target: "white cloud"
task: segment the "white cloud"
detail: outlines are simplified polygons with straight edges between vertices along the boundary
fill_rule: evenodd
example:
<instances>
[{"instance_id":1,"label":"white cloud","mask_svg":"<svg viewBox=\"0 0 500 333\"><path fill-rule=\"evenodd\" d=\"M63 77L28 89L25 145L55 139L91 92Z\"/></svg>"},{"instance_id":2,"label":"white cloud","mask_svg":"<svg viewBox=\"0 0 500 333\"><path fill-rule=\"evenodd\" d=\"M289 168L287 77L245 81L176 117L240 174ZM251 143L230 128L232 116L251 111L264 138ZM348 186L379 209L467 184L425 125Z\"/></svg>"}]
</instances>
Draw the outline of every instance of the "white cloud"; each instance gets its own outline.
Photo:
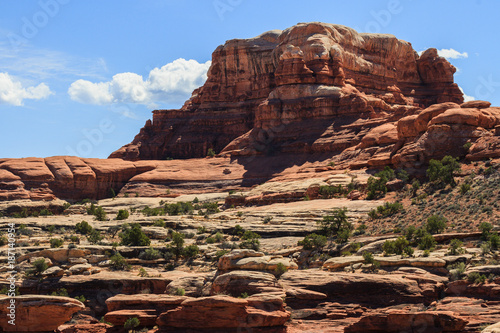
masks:
<instances>
[{"instance_id":1,"label":"white cloud","mask_svg":"<svg viewBox=\"0 0 500 333\"><path fill-rule=\"evenodd\" d=\"M475 97L471 96L465 94L464 90L460 87L459 88L462 93L463 93L464 101L465 102L471 101L475 100Z\"/></svg>"},{"instance_id":2,"label":"white cloud","mask_svg":"<svg viewBox=\"0 0 500 333\"><path fill-rule=\"evenodd\" d=\"M6 72L2 72L4 73L0 73L0 104L9 104L17 106L22 106L25 99L33 99L37 100L46 98L52 94L53 94L50 89L45 83L41 83L36 86L32 86L24 87L22 83L11 76Z\"/></svg>"},{"instance_id":3,"label":"white cloud","mask_svg":"<svg viewBox=\"0 0 500 333\"><path fill-rule=\"evenodd\" d=\"M444 49L438 50L438 55L447 59L453 59L468 58L468 53L466 52L461 53L451 48L449 49Z\"/></svg>"},{"instance_id":4,"label":"white cloud","mask_svg":"<svg viewBox=\"0 0 500 333\"><path fill-rule=\"evenodd\" d=\"M181 103L189 97L192 91L202 85L207 80L207 72L210 66L211 62L199 63L194 60L187 60L180 58L160 68L155 68L150 71L148 78L145 81L142 76L134 73L120 73L113 76L112 80L105 82L99 82L95 83L85 80L78 80L72 83L68 90L71 99L81 103L92 104L131 103L151 105L156 102L177 103Z\"/></svg>"}]
</instances>

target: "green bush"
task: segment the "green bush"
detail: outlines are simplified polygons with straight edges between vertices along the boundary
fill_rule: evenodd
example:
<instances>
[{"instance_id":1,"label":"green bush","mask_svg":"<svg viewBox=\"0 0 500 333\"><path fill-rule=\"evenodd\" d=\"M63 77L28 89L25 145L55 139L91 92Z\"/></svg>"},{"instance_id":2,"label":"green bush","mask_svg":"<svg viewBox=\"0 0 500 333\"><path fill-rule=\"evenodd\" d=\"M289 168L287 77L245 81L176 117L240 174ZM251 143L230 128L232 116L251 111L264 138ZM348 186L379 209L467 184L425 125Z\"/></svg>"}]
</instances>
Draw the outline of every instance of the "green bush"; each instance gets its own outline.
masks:
<instances>
[{"instance_id":1,"label":"green bush","mask_svg":"<svg viewBox=\"0 0 500 333\"><path fill-rule=\"evenodd\" d=\"M493 225L490 223L486 222L482 222L479 226L480 231L481 229L482 235L483 240L487 240L489 237L490 233L493 228Z\"/></svg>"},{"instance_id":2,"label":"green bush","mask_svg":"<svg viewBox=\"0 0 500 333\"><path fill-rule=\"evenodd\" d=\"M367 184L367 198L368 200L372 200L384 197L387 192L388 188L387 190L386 184L388 180L385 178L369 177Z\"/></svg>"},{"instance_id":3,"label":"green bush","mask_svg":"<svg viewBox=\"0 0 500 333\"><path fill-rule=\"evenodd\" d=\"M205 213L206 214L214 214L220 212L217 202L210 202L208 203L204 203L202 207L206 210Z\"/></svg>"},{"instance_id":4,"label":"green bush","mask_svg":"<svg viewBox=\"0 0 500 333\"><path fill-rule=\"evenodd\" d=\"M207 157L215 157L216 154L214 150L215 149L209 148L207 152Z\"/></svg>"},{"instance_id":5,"label":"green bush","mask_svg":"<svg viewBox=\"0 0 500 333\"><path fill-rule=\"evenodd\" d=\"M242 238L241 236L242 241L239 246L242 248L252 249L257 251L260 247L260 243L259 239L261 236L254 232L248 230L243 234Z\"/></svg>"},{"instance_id":6,"label":"green bush","mask_svg":"<svg viewBox=\"0 0 500 333\"><path fill-rule=\"evenodd\" d=\"M186 258L192 258L196 257L199 253L199 249L197 245L193 244L185 247L184 248L183 253Z\"/></svg>"},{"instance_id":7,"label":"green bush","mask_svg":"<svg viewBox=\"0 0 500 333\"><path fill-rule=\"evenodd\" d=\"M426 229L429 233L434 234L443 232L446 228L446 225L447 219L440 215L431 215L427 220Z\"/></svg>"},{"instance_id":8,"label":"green bush","mask_svg":"<svg viewBox=\"0 0 500 333\"><path fill-rule=\"evenodd\" d=\"M162 257L162 255L159 250L158 250L151 247L147 249L139 254L139 258L145 260L154 260L158 259Z\"/></svg>"},{"instance_id":9,"label":"green bush","mask_svg":"<svg viewBox=\"0 0 500 333\"><path fill-rule=\"evenodd\" d=\"M69 296L68 292L66 288L61 288L51 293L51 296L58 296L65 297L69 297Z\"/></svg>"},{"instance_id":10,"label":"green bush","mask_svg":"<svg viewBox=\"0 0 500 333\"><path fill-rule=\"evenodd\" d=\"M121 239L121 244L128 246L149 246L151 242L149 238L143 232L140 225L136 223L129 225L123 225L123 231L118 235Z\"/></svg>"},{"instance_id":11,"label":"green bush","mask_svg":"<svg viewBox=\"0 0 500 333\"><path fill-rule=\"evenodd\" d=\"M140 322L138 318L134 317L126 320L124 324L124 329L128 330L132 330L134 329L140 325Z\"/></svg>"},{"instance_id":12,"label":"green bush","mask_svg":"<svg viewBox=\"0 0 500 333\"><path fill-rule=\"evenodd\" d=\"M482 284L486 282L487 278L485 275L481 274L478 272L472 272L467 275L467 280L470 282L477 284Z\"/></svg>"},{"instance_id":13,"label":"green bush","mask_svg":"<svg viewBox=\"0 0 500 333\"><path fill-rule=\"evenodd\" d=\"M393 241L387 240L383 245L383 250L387 255L394 254L401 255L405 253L405 249L409 246L409 243L405 236L400 236L400 237Z\"/></svg>"},{"instance_id":14,"label":"green bush","mask_svg":"<svg viewBox=\"0 0 500 333\"><path fill-rule=\"evenodd\" d=\"M129 211L125 209L122 209L118 211L116 219L119 220L123 220L128 219L129 215L130 215Z\"/></svg>"},{"instance_id":15,"label":"green bush","mask_svg":"<svg viewBox=\"0 0 500 333\"><path fill-rule=\"evenodd\" d=\"M17 234L28 236L34 235L33 234L33 230L26 227L26 225L22 224L18 227Z\"/></svg>"},{"instance_id":16,"label":"green bush","mask_svg":"<svg viewBox=\"0 0 500 333\"><path fill-rule=\"evenodd\" d=\"M58 248L62 246L64 242L62 239L58 239L54 238L49 240L51 248Z\"/></svg>"},{"instance_id":17,"label":"green bush","mask_svg":"<svg viewBox=\"0 0 500 333\"><path fill-rule=\"evenodd\" d=\"M368 214L372 219L383 218L391 216L403 210L403 205L399 202L395 201L397 202L391 203L387 202L383 205L371 210Z\"/></svg>"},{"instance_id":18,"label":"green bush","mask_svg":"<svg viewBox=\"0 0 500 333\"><path fill-rule=\"evenodd\" d=\"M488 239L488 243L492 249L496 250L497 249L500 247L500 236L497 234L491 234Z\"/></svg>"},{"instance_id":19,"label":"green bush","mask_svg":"<svg viewBox=\"0 0 500 333\"><path fill-rule=\"evenodd\" d=\"M346 190L342 185L335 185L329 186L331 185L327 185L323 186L320 186L319 191L319 195L320 195L324 198L333 198L333 197L346 195L348 192L347 188Z\"/></svg>"},{"instance_id":20,"label":"green bush","mask_svg":"<svg viewBox=\"0 0 500 333\"><path fill-rule=\"evenodd\" d=\"M337 237L335 241L339 244L343 244L346 243L351 235L351 230L348 228L343 228L337 232Z\"/></svg>"},{"instance_id":21,"label":"green bush","mask_svg":"<svg viewBox=\"0 0 500 333\"><path fill-rule=\"evenodd\" d=\"M465 252L465 249L462 248L463 244L463 242L458 239L453 239L450 241L450 245L448 250L449 254L454 255L460 254Z\"/></svg>"},{"instance_id":22,"label":"green bush","mask_svg":"<svg viewBox=\"0 0 500 333\"><path fill-rule=\"evenodd\" d=\"M322 220L318 222L320 225L322 233L328 236L332 236L337 235L340 229L347 228L352 228L348 222L347 212L347 208L343 208L341 209L337 209L332 212L332 215L324 216Z\"/></svg>"},{"instance_id":23,"label":"green bush","mask_svg":"<svg viewBox=\"0 0 500 333\"><path fill-rule=\"evenodd\" d=\"M298 242L298 245L303 247L305 250L320 249L324 247L326 245L327 241L327 237L322 235L320 235L314 233L306 236L305 236L303 240Z\"/></svg>"},{"instance_id":24,"label":"green bush","mask_svg":"<svg viewBox=\"0 0 500 333\"><path fill-rule=\"evenodd\" d=\"M364 263L367 264L373 264L375 261L373 254L370 252L367 251L363 252Z\"/></svg>"},{"instance_id":25,"label":"green bush","mask_svg":"<svg viewBox=\"0 0 500 333\"><path fill-rule=\"evenodd\" d=\"M288 271L288 268L282 263L278 263L275 269L275 274L279 277Z\"/></svg>"},{"instance_id":26,"label":"green bush","mask_svg":"<svg viewBox=\"0 0 500 333\"><path fill-rule=\"evenodd\" d=\"M92 244L96 244L100 242L103 238L103 237L100 232L100 231L94 229L86 236L88 241Z\"/></svg>"},{"instance_id":27,"label":"green bush","mask_svg":"<svg viewBox=\"0 0 500 333\"><path fill-rule=\"evenodd\" d=\"M454 186L456 185L453 175L454 171L460 170L460 165L455 157L449 156L446 156L440 161L432 159L430 160L428 169L427 170L427 175L430 181L439 184L444 185L448 184Z\"/></svg>"},{"instance_id":28,"label":"green bush","mask_svg":"<svg viewBox=\"0 0 500 333\"><path fill-rule=\"evenodd\" d=\"M107 219L107 217L106 212L105 212L103 207L99 206L98 205L95 211L95 219L99 221L106 221Z\"/></svg>"},{"instance_id":29,"label":"green bush","mask_svg":"<svg viewBox=\"0 0 500 333\"><path fill-rule=\"evenodd\" d=\"M125 258L118 252L112 256L111 257L110 259L111 263L110 267L115 270L128 270L130 269L130 265L126 262Z\"/></svg>"},{"instance_id":30,"label":"green bush","mask_svg":"<svg viewBox=\"0 0 500 333\"><path fill-rule=\"evenodd\" d=\"M31 271L33 274L38 276L39 275L45 271L48 267L48 265L43 257L39 259L35 260L33 264L32 265L33 267Z\"/></svg>"},{"instance_id":31,"label":"green bush","mask_svg":"<svg viewBox=\"0 0 500 333\"><path fill-rule=\"evenodd\" d=\"M76 232L82 234L89 234L93 229L91 225L87 222L86 221L82 221L82 222L76 224L75 227Z\"/></svg>"},{"instance_id":32,"label":"green bush","mask_svg":"<svg viewBox=\"0 0 500 333\"><path fill-rule=\"evenodd\" d=\"M462 195L470 191L471 187L471 185L467 183L462 183L460 186L460 192Z\"/></svg>"},{"instance_id":33,"label":"green bush","mask_svg":"<svg viewBox=\"0 0 500 333\"><path fill-rule=\"evenodd\" d=\"M431 250L435 247L436 243L436 242L434 238L431 234L427 233L425 233L423 237L420 240L418 244L419 249L424 250Z\"/></svg>"}]
</instances>

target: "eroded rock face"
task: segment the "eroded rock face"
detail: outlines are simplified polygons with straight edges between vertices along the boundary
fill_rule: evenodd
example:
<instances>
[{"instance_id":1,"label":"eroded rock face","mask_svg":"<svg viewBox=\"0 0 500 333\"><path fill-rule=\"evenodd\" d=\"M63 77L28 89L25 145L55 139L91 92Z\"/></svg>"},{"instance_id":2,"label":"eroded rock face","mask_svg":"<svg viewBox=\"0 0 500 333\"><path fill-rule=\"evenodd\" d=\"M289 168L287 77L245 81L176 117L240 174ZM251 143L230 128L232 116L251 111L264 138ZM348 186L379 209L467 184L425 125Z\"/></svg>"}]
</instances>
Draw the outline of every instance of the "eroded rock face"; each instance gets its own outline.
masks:
<instances>
[{"instance_id":1,"label":"eroded rock face","mask_svg":"<svg viewBox=\"0 0 500 333\"><path fill-rule=\"evenodd\" d=\"M433 104L447 102L463 103L462 94L452 79L456 69L443 58L438 56L436 49L429 49L419 57L410 44L391 35L373 34L361 34L345 26L313 22L299 24L283 31L271 31L254 38L232 40L214 50L206 84L194 91L190 100L179 110L157 110L153 112L153 121L149 121L132 142L109 156L131 160L202 157L206 155L209 148L232 156L250 155L276 151L297 153L332 152L339 153L348 148L355 147L370 130L387 122L392 122ZM395 130L388 132L387 138L378 143L384 145L394 144Z\"/></svg>"},{"instance_id":2,"label":"eroded rock face","mask_svg":"<svg viewBox=\"0 0 500 333\"><path fill-rule=\"evenodd\" d=\"M462 332L467 323L467 321L457 316L452 312L440 312L428 311L416 313L411 313L397 310L388 313L372 314L363 317L357 322L345 328L344 332L348 333L365 332L370 332L374 333L383 332L389 333L408 332L423 332L430 333L453 332Z\"/></svg>"},{"instance_id":3,"label":"eroded rock face","mask_svg":"<svg viewBox=\"0 0 500 333\"><path fill-rule=\"evenodd\" d=\"M55 296L30 295L14 296L15 304L15 325L11 325L7 322L11 319L7 316L10 313L8 307L12 298L4 296L0 298L0 325L3 331L14 332L25 332L54 331L59 326L70 320L73 314L86 308L81 302L72 298Z\"/></svg>"},{"instance_id":4,"label":"eroded rock face","mask_svg":"<svg viewBox=\"0 0 500 333\"><path fill-rule=\"evenodd\" d=\"M165 312L158 317L157 323L160 327L184 329L218 329L222 331L233 329L241 329L265 327L276 327L283 326L290 317L290 313L284 309L283 300L277 296L259 296L255 295L244 299L235 298L227 296L214 296L192 299L188 299L182 302L178 308Z\"/></svg>"}]
</instances>

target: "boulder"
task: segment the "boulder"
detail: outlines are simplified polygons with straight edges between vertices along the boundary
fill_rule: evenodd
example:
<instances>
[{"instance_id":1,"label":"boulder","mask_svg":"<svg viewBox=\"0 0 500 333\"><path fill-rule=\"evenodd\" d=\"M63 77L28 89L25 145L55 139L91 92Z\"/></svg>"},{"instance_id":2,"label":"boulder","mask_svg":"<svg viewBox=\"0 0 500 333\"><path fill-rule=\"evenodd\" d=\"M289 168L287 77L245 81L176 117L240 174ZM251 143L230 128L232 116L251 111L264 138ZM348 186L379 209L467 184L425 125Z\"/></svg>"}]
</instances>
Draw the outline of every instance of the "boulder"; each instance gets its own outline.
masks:
<instances>
[{"instance_id":1,"label":"boulder","mask_svg":"<svg viewBox=\"0 0 500 333\"><path fill-rule=\"evenodd\" d=\"M212 284L211 293L213 295L224 293L232 296L237 297L244 293L248 295L270 292L283 292L283 289L280 287L276 278L273 274L254 271L233 271L217 276Z\"/></svg>"},{"instance_id":2,"label":"boulder","mask_svg":"<svg viewBox=\"0 0 500 333\"><path fill-rule=\"evenodd\" d=\"M250 250L233 250L233 251L223 256L219 260L218 267L220 271L239 270L250 270L267 271L272 273L276 273L276 269L280 263L287 269L298 269L297 264L288 258L267 256L263 253Z\"/></svg>"},{"instance_id":3,"label":"boulder","mask_svg":"<svg viewBox=\"0 0 500 333\"><path fill-rule=\"evenodd\" d=\"M72 298L55 296L29 295L22 295L11 298L4 296L0 298L0 326L4 331L13 332L26 332L49 331L54 331L59 326L70 320L73 314L86 308L81 302ZM15 327L7 322L12 319L8 317L9 311L8 307L12 302L14 300L15 308Z\"/></svg>"}]
</instances>

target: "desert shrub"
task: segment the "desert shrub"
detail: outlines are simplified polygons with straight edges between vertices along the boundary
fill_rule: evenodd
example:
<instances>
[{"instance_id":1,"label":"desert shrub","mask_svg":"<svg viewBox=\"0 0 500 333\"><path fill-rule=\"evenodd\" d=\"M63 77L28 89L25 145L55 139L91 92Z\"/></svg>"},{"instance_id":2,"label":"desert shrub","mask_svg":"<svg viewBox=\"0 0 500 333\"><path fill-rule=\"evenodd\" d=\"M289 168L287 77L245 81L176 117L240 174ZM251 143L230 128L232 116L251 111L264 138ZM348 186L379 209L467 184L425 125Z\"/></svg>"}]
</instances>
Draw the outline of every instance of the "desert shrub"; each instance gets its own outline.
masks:
<instances>
[{"instance_id":1,"label":"desert shrub","mask_svg":"<svg viewBox=\"0 0 500 333\"><path fill-rule=\"evenodd\" d=\"M427 220L426 229L429 233L434 234L443 232L446 228L446 225L447 219L440 215L431 215Z\"/></svg>"},{"instance_id":2,"label":"desert shrub","mask_svg":"<svg viewBox=\"0 0 500 333\"><path fill-rule=\"evenodd\" d=\"M319 190L319 194L324 198L332 198L336 196L342 196L347 194L349 190L345 189L342 185L327 185L323 186L320 186Z\"/></svg>"},{"instance_id":3,"label":"desert shrub","mask_svg":"<svg viewBox=\"0 0 500 333\"><path fill-rule=\"evenodd\" d=\"M128 270L130 269L130 265L126 262L125 258L118 252L117 253L110 257L111 264L110 267L115 270Z\"/></svg>"},{"instance_id":4,"label":"desert shrub","mask_svg":"<svg viewBox=\"0 0 500 333\"><path fill-rule=\"evenodd\" d=\"M460 192L462 195L470 191L471 187L471 185L467 183L462 183L460 186Z\"/></svg>"},{"instance_id":5,"label":"desert shrub","mask_svg":"<svg viewBox=\"0 0 500 333\"><path fill-rule=\"evenodd\" d=\"M196 257L199 253L199 249L197 245L193 244L185 247L184 247L183 251L183 255L187 258L192 258Z\"/></svg>"},{"instance_id":6,"label":"desert shrub","mask_svg":"<svg viewBox=\"0 0 500 333\"><path fill-rule=\"evenodd\" d=\"M138 318L134 317L126 320L123 327L127 330L132 330L139 326L140 324L140 322Z\"/></svg>"},{"instance_id":7,"label":"desert shrub","mask_svg":"<svg viewBox=\"0 0 500 333\"><path fill-rule=\"evenodd\" d=\"M178 202L177 203L165 204L164 209L165 213L172 216L179 215L189 214L193 212L194 208L191 202Z\"/></svg>"},{"instance_id":8,"label":"desert shrub","mask_svg":"<svg viewBox=\"0 0 500 333\"><path fill-rule=\"evenodd\" d=\"M37 276L44 272L48 267L48 265L43 257L39 259L35 260L33 264L32 263L32 268L30 273Z\"/></svg>"},{"instance_id":9,"label":"desert shrub","mask_svg":"<svg viewBox=\"0 0 500 333\"><path fill-rule=\"evenodd\" d=\"M143 251L139 254L139 258L145 260L154 260L158 259L162 257L162 255L159 250L155 249L152 247L151 247Z\"/></svg>"},{"instance_id":10,"label":"desert shrub","mask_svg":"<svg viewBox=\"0 0 500 333\"><path fill-rule=\"evenodd\" d=\"M92 244L98 244L103 238L100 231L94 229L86 236L88 241Z\"/></svg>"},{"instance_id":11,"label":"desert shrub","mask_svg":"<svg viewBox=\"0 0 500 333\"><path fill-rule=\"evenodd\" d=\"M337 209L333 211L331 215L324 216L322 220L318 222L320 225L322 233L328 236L333 236L338 233L340 229L345 228L350 228L348 221L347 212L346 207L341 209Z\"/></svg>"},{"instance_id":12,"label":"desert shrub","mask_svg":"<svg viewBox=\"0 0 500 333\"><path fill-rule=\"evenodd\" d=\"M488 243L492 249L496 250L497 249L500 247L500 236L497 234L491 234L488 238Z\"/></svg>"},{"instance_id":13,"label":"desert shrub","mask_svg":"<svg viewBox=\"0 0 500 333\"><path fill-rule=\"evenodd\" d=\"M347 242L351 234L351 230L348 228L343 228L337 232L337 237L335 241L339 244L343 244Z\"/></svg>"},{"instance_id":14,"label":"desert shrub","mask_svg":"<svg viewBox=\"0 0 500 333\"><path fill-rule=\"evenodd\" d=\"M149 238L142 230L141 226L136 223L129 225L123 225L123 231L118 235L121 239L121 244L128 246L149 246L151 242Z\"/></svg>"},{"instance_id":15,"label":"desert shrub","mask_svg":"<svg viewBox=\"0 0 500 333\"><path fill-rule=\"evenodd\" d=\"M468 142L464 144L463 147L466 152L468 152L472 145L472 143L470 142Z\"/></svg>"},{"instance_id":16,"label":"desert shrub","mask_svg":"<svg viewBox=\"0 0 500 333\"><path fill-rule=\"evenodd\" d=\"M367 198L368 200L372 200L380 198L384 196L387 192L387 186L386 188L387 179L383 178L371 177L369 177L367 184Z\"/></svg>"},{"instance_id":17,"label":"desert shrub","mask_svg":"<svg viewBox=\"0 0 500 333\"><path fill-rule=\"evenodd\" d=\"M486 282L487 278L485 275L481 274L478 272L472 272L467 275L467 280L470 282L477 284L481 284Z\"/></svg>"},{"instance_id":18,"label":"desert shrub","mask_svg":"<svg viewBox=\"0 0 500 333\"><path fill-rule=\"evenodd\" d=\"M166 225L165 221L162 219L157 219L159 220L155 220L153 224L153 226L158 227L163 227L163 229Z\"/></svg>"},{"instance_id":19,"label":"desert shrub","mask_svg":"<svg viewBox=\"0 0 500 333\"><path fill-rule=\"evenodd\" d=\"M204 203L202 206L204 210L205 208L205 214L214 214L220 212L217 202L207 202L209 203Z\"/></svg>"},{"instance_id":20,"label":"desert shrub","mask_svg":"<svg viewBox=\"0 0 500 333\"><path fill-rule=\"evenodd\" d=\"M298 242L298 245L303 247L305 250L320 249L324 247L326 245L327 241L327 237L322 235L320 235L314 233L306 236L305 236L303 240Z\"/></svg>"},{"instance_id":21,"label":"desert shrub","mask_svg":"<svg viewBox=\"0 0 500 333\"><path fill-rule=\"evenodd\" d=\"M69 296L68 292L66 288L61 288L51 293L51 296L58 296L65 297L69 297Z\"/></svg>"},{"instance_id":22,"label":"desert shrub","mask_svg":"<svg viewBox=\"0 0 500 333\"><path fill-rule=\"evenodd\" d=\"M459 263L457 263L448 267L449 273L450 271L450 276L452 281L460 280L464 274L466 267L465 263L461 262Z\"/></svg>"},{"instance_id":23,"label":"desert shrub","mask_svg":"<svg viewBox=\"0 0 500 333\"><path fill-rule=\"evenodd\" d=\"M103 207L99 206L97 206L95 210L95 211L94 215L96 220L101 221L106 221L107 219L107 217L106 212L105 212Z\"/></svg>"},{"instance_id":24,"label":"desert shrub","mask_svg":"<svg viewBox=\"0 0 500 333\"><path fill-rule=\"evenodd\" d=\"M420 239L418 243L418 245L419 249L424 250L431 250L435 247L436 243L435 239L434 238L431 234L427 233L425 233Z\"/></svg>"},{"instance_id":25,"label":"desert shrub","mask_svg":"<svg viewBox=\"0 0 500 333\"><path fill-rule=\"evenodd\" d=\"M482 222L479 226L479 228L482 233L482 238L483 240L487 240L490 235L492 228L493 230L493 225L490 223L486 222Z\"/></svg>"},{"instance_id":26,"label":"desert shrub","mask_svg":"<svg viewBox=\"0 0 500 333\"><path fill-rule=\"evenodd\" d=\"M64 242L62 239L56 238L54 238L49 240L51 248L58 248L62 246Z\"/></svg>"},{"instance_id":27,"label":"desert shrub","mask_svg":"<svg viewBox=\"0 0 500 333\"><path fill-rule=\"evenodd\" d=\"M447 155L440 161L432 159L430 160L428 169L427 170L427 175L430 181L439 184L444 185L448 184L454 186L456 185L453 175L454 172L460 169L460 165L457 160L457 159L451 156Z\"/></svg>"},{"instance_id":28,"label":"desert shrub","mask_svg":"<svg viewBox=\"0 0 500 333\"><path fill-rule=\"evenodd\" d=\"M172 232L172 242L173 246L171 249L173 254L175 255L176 259L183 255L183 251L184 239L185 238L184 234L176 232Z\"/></svg>"},{"instance_id":29,"label":"desert shrub","mask_svg":"<svg viewBox=\"0 0 500 333\"><path fill-rule=\"evenodd\" d=\"M404 232L404 235L408 241L411 241L413 238L416 231L417 230L415 226L411 225L407 227Z\"/></svg>"},{"instance_id":30,"label":"desert shrub","mask_svg":"<svg viewBox=\"0 0 500 333\"><path fill-rule=\"evenodd\" d=\"M215 149L209 148L207 152L207 157L215 157L216 154L214 150Z\"/></svg>"},{"instance_id":31,"label":"desert shrub","mask_svg":"<svg viewBox=\"0 0 500 333\"><path fill-rule=\"evenodd\" d=\"M49 209L45 208L43 208L42 210L41 208L39 215L42 216L50 216L54 215Z\"/></svg>"},{"instance_id":32,"label":"desert shrub","mask_svg":"<svg viewBox=\"0 0 500 333\"><path fill-rule=\"evenodd\" d=\"M185 289L181 288L176 288L174 292L175 295L180 296L184 296L185 294Z\"/></svg>"},{"instance_id":33,"label":"desert shrub","mask_svg":"<svg viewBox=\"0 0 500 333\"><path fill-rule=\"evenodd\" d=\"M393 203L387 202L383 205L371 210L368 214L372 219L382 218L391 216L403 210L403 206L399 201L398 203L397 201Z\"/></svg>"},{"instance_id":34,"label":"desert shrub","mask_svg":"<svg viewBox=\"0 0 500 333\"><path fill-rule=\"evenodd\" d=\"M261 236L254 232L248 230L246 231L245 231L241 238L243 241L239 244L240 248L244 248L256 250L257 251L260 247L260 243L259 238L261 238Z\"/></svg>"},{"instance_id":35,"label":"desert shrub","mask_svg":"<svg viewBox=\"0 0 500 333\"><path fill-rule=\"evenodd\" d=\"M244 233L245 231L238 223L233 229L231 232L232 235L242 236Z\"/></svg>"},{"instance_id":36,"label":"desert shrub","mask_svg":"<svg viewBox=\"0 0 500 333\"><path fill-rule=\"evenodd\" d=\"M218 232L214 235L214 237L216 242L220 242L224 241L224 235L222 233Z\"/></svg>"},{"instance_id":37,"label":"desert shrub","mask_svg":"<svg viewBox=\"0 0 500 333\"><path fill-rule=\"evenodd\" d=\"M282 263L278 263L275 269L275 274L279 277L288 271L288 268Z\"/></svg>"},{"instance_id":38,"label":"desert shrub","mask_svg":"<svg viewBox=\"0 0 500 333\"><path fill-rule=\"evenodd\" d=\"M165 212L163 208L159 207L155 208L151 208L148 206L145 207L145 208L140 211L140 212L146 216L154 216L165 215Z\"/></svg>"},{"instance_id":39,"label":"desert shrub","mask_svg":"<svg viewBox=\"0 0 500 333\"><path fill-rule=\"evenodd\" d=\"M116 219L119 220L123 220L128 219L129 215L130 215L129 211L125 209L122 209L118 211Z\"/></svg>"},{"instance_id":40,"label":"desert shrub","mask_svg":"<svg viewBox=\"0 0 500 333\"><path fill-rule=\"evenodd\" d=\"M463 242L458 239L453 239L450 241L450 245L448 250L449 254L454 255L455 255L466 252L464 251L466 250L462 248L463 244Z\"/></svg>"},{"instance_id":41,"label":"desert shrub","mask_svg":"<svg viewBox=\"0 0 500 333\"><path fill-rule=\"evenodd\" d=\"M483 242L480 246L480 247L482 254L483 255L484 255L488 254L491 250L491 246L490 246L489 242Z\"/></svg>"},{"instance_id":42,"label":"desert shrub","mask_svg":"<svg viewBox=\"0 0 500 333\"><path fill-rule=\"evenodd\" d=\"M27 225L21 224L18 229L17 232L17 234L22 235L29 236L33 235L33 230L25 226Z\"/></svg>"},{"instance_id":43,"label":"desert shrub","mask_svg":"<svg viewBox=\"0 0 500 333\"><path fill-rule=\"evenodd\" d=\"M75 299L83 303L85 303L86 299L84 295L80 295L82 296L76 296Z\"/></svg>"},{"instance_id":44,"label":"desert shrub","mask_svg":"<svg viewBox=\"0 0 500 333\"><path fill-rule=\"evenodd\" d=\"M393 241L388 240L382 245L383 250L387 255L392 254L402 255L404 252L405 248L409 246L409 243L406 237L402 236Z\"/></svg>"}]
</instances>

